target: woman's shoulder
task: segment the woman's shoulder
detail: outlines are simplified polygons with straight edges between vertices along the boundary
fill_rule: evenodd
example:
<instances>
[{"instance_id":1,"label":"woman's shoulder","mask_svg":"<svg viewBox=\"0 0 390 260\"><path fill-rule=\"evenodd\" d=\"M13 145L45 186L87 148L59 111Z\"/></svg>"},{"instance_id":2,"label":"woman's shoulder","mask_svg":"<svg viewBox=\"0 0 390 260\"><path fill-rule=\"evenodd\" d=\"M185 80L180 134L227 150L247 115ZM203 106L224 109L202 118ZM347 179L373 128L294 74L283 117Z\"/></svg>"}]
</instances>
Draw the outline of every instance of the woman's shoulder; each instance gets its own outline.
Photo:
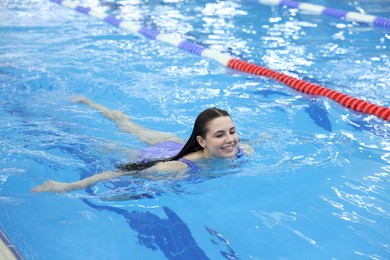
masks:
<instances>
[{"instance_id":1,"label":"woman's shoulder","mask_svg":"<svg viewBox=\"0 0 390 260\"><path fill-rule=\"evenodd\" d=\"M188 168L186 163L176 160L172 161L166 161L160 162L155 165L156 170L164 172L170 171L170 172L172 171L180 173L184 173L186 172Z\"/></svg>"}]
</instances>

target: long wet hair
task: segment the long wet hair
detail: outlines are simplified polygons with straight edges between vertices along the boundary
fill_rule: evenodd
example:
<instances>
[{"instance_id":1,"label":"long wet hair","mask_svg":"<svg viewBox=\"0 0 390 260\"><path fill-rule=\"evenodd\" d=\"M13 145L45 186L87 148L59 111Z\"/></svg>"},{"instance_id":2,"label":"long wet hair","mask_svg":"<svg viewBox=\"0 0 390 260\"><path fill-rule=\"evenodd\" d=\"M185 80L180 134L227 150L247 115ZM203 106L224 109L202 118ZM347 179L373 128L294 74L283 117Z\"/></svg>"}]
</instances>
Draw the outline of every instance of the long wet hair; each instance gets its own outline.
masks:
<instances>
[{"instance_id":1,"label":"long wet hair","mask_svg":"<svg viewBox=\"0 0 390 260\"><path fill-rule=\"evenodd\" d=\"M205 110L199 114L195 121L192 133L188 140L184 146L177 155L168 158L162 159L153 160L146 162L130 163L122 165L117 166L118 169L124 171L140 171L151 167L155 165L160 162L164 162L177 160L189 154L204 149L200 145L197 140L197 136L201 136L204 140L209 129L208 130L207 126L210 121L219 117L227 116L231 117L227 111L213 107Z\"/></svg>"}]
</instances>

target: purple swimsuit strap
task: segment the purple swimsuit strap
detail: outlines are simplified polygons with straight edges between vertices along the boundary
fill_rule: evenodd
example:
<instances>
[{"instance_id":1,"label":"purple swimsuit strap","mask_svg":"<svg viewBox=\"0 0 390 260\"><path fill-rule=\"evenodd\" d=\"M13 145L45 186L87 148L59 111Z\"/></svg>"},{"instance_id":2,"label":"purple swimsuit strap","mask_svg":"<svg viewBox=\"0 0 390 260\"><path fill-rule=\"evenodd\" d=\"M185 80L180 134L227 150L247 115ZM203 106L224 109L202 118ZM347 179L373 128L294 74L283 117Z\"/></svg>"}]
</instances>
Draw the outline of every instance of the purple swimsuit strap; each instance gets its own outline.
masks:
<instances>
[{"instance_id":1,"label":"purple swimsuit strap","mask_svg":"<svg viewBox=\"0 0 390 260\"><path fill-rule=\"evenodd\" d=\"M198 167L195 163L187 159L183 158L179 158L178 160L184 163L185 163L192 168Z\"/></svg>"}]
</instances>

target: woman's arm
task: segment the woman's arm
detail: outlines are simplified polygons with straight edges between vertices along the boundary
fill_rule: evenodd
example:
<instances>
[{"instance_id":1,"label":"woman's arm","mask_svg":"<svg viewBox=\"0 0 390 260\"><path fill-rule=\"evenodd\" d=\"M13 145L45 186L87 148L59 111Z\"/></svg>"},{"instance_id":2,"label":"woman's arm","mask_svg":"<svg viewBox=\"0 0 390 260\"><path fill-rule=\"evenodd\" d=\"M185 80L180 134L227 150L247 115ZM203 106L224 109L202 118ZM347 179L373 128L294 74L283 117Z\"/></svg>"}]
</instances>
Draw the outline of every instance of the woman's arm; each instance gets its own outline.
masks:
<instances>
[{"instance_id":1,"label":"woman's arm","mask_svg":"<svg viewBox=\"0 0 390 260\"><path fill-rule=\"evenodd\" d=\"M162 162L158 163L154 166L139 172L127 172L123 171L107 172L103 172L72 183L67 183L50 180L36 187L31 190L33 192L66 192L74 190L80 190L104 180L107 180L119 177L119 176L130 175L137 173L137 177L147 178L152 179L179 179L183 177L185 172L187 169L187 165L179 161L169 161L167 162ZM157 173L167 173L162 175Z\"/></svg>"},{"instance_id":2,"label":"woman's arm","mask_svg":"<svg viewBox=\"0 0 390 260\"><path fill-rule=\"evenodd\" d=\"M51 180L48 181L36 187L31 190L33 192L66 192L74 190L79 190L85 188L94 184L100 181L105 180L112 179L126 174L126 172L117 171L115 172L103 172L86 178L79 181L69 183L59 182Z\"/></svg>"},{"instance_id":3,"label":"woman's arm","mask_svg":"<svg viewBox=\"0 0 390 260\"><path fill-rule=\"evenodd\" d=\"M117 124L118 127L124 132L132 134L138 137L142 141L152 145L160 142L167 141L175 141L181 143L183 142L183 140L170 133L155 131L142 126L131 121L129 117L121 111L117 110L112 110L100 104L94 102L87 98L83 96L74 96L70 99L74 102L77 102L85 104L99 111L106 117L110 119Z\"/></svg>"},{"instance_id":4,"label":"woman's arm","mask_svg":"<svg viewBox=\"0 0 390 260\"><path fill-rule=\"evenodd\" d=\"M240 143L240 147L241 147L244 153L244 154L251 155L254 151L254 150L250 145L242 143Z\"/></svg>"}]
</instances>

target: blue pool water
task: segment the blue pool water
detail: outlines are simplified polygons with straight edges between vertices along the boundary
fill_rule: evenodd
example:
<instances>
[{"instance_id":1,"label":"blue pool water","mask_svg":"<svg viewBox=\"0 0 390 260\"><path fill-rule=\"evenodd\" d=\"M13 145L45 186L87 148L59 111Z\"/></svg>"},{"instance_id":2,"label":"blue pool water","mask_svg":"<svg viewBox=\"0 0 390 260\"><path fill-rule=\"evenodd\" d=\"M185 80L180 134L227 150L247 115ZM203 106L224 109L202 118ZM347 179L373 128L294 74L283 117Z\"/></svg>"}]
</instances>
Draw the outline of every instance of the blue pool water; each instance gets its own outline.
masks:
<instances>
[{"instance_id":1,"label":"blue pool water","mask_svg":"<svg viewBox=\"0 0 390 260\"><path fill-rule=\"evenodd\" d=\"M2 0L0 4L0 116L2 123L0 127L0 228L25 259L390 259L390 138L390 124L376 117L355 113L328 99L301 94L278 82L233 71L217 63L146 38L134 36L95 19L47 1L35 0L22 1ZM300 13L285 8L265 6L249 1L85 1L80 3L161 32L179 34L189 40L250 62L390 108L390 32L357 23ZM102 171L114 169L115 164L126 161L128 149L139 149L144 146L135 138L119 131L111 122L87 107L69 102L69 95L84 95L111 108L123 111L136 122L156 130L172 132L185 139L189 136L194 118L204 107L217 106L230 111L242 138L254 148L254 153L243 165L229 169L210 169L193 178L177 181L154 181L125 177L97 184L87 189L63 194L32 194L31 188L49 179L70 182ZM386 1L313 1L314 4L390 18L390 3Z\"/></svg>"}]
</instances>

